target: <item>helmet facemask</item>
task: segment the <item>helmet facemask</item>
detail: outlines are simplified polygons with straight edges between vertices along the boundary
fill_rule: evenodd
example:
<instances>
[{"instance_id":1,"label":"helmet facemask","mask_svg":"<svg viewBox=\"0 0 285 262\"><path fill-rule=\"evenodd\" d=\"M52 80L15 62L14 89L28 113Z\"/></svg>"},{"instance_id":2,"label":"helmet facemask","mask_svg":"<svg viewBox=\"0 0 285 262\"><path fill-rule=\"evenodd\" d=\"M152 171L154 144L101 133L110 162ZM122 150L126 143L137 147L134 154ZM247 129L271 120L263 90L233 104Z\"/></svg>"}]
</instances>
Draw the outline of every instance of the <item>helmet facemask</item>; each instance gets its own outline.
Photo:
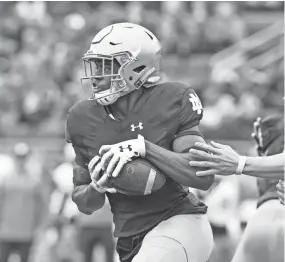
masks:
<instances>
[{"instance_id":1,"label":"helmet facemask","mask_svg":"<svg viewBox=\"0 0 285 262\"><path fill-rule=\"evenodd\" d=\"M111 56L97 55L91 54L93 55L88 56L88 54L83 57L83 61L85 76L81 78L81 85L85 94L86 98L90 100L95 100L99 103L103 105L108 105L113 103L121 96L120 92L126 91L127 87L126 83L120 73L124 67L131 59L127 54L120 54ZM96 79L101 79L105 77L110 77L110 88L105 90L101 90L97 87L96 83ZM115 70L116 66L120 70ZM122 61L124 63L121 65ZM121 63L117 62L120 61ZM114 65L117 64L117 66Z\"/></svg>"},{"instance_id":2,"label":"helmet facemask","mask_svg":"<svg viewBox=\"0 0 285 262\"><path fill-rule=\"evenodd\" d=\"M251 133L252 139L253 137L257 144L256 148L259 156L263 156L265 154L265 150L263 142L263 136L261 126L261 119L259 116L254 123L253 126L253 131L252 135Z\"/></svg>"},{"instance_id":3,"label":"helmet facemask","mask_svg":"<svg viewBox=\"0 0 285 262\"><path fill-rule=\"evenodd\" d=\"M85 72L85 77L81 77L81 85L85 94L86 98L90 100L95 100L99 103L103 105L108 105L113 103L121 96L141 87L148 79L150 75L157 71L154 67L149 69L145 66L135 66L137 59L137 57L129 53L125 52L111 56L97 55L86 55L83 57L83 61ZM96 80L104 77L111 77L111 81L110 88L106 90L101 90L96 87ZM119 65L119 70L115 73L114 67L115 63ZM144 75L146 77L141 78L137 81L136 74Z\"/></svg>"}]
</instances>

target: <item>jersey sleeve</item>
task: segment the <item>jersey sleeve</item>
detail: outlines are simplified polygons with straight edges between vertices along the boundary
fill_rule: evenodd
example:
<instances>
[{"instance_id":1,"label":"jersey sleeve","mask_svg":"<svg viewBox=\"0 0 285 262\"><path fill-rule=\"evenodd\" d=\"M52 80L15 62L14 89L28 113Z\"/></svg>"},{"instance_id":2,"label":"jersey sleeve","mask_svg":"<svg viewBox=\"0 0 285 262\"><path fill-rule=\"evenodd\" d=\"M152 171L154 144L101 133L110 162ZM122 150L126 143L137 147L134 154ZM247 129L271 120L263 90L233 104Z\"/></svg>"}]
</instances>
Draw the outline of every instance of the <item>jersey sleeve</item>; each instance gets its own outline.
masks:
<instances>
[{"instance_id":1,"label":"jersey sleeve","mask_svg":"<svg viewBox=\"0 0 285 262\"><path fill-rule=\"evenodd\" d=\"M65 139L67 143L71 143L73 147L75 154L75 163L81 167L86 168L86 160L83 155L82 156L81 150L79 150L72 138L72 133L70 129L69 122L68 122L69 120L70 112L68 112L67 118L65 126Z\"/></svg>"},{"instance_id":2,"label":"jersey sleeve","mask_svg":"<svg viewBox=\"0 0 285 262\"><path fill-rule=\"evenodd\" d=\"M68 129L68 123L66 120L65 131L65 139L67 143L71 143L74 149L75 155L75 161L76 165L74 165L73 170L73 185L76 186L85 185L91 183L91 178L88 170L84 164L84 159L82 155L81 157L80 151L76 150L76 146L73 145L69 130Z\"/></svg>"},{"instance_id":3,"label":"jersey sleeve","mask_svg":"<svg viewBox=\"0 0 285 262\"><path fill-rule=\"evenodd\" d=\"M201 118L202 120L203 114L203 109L202 104L198 96L195 92L194 90L189 88L183 94L181 100L180 117L179 115L180 126L179 130L176 135L176 137L187 135L196 135L203 136L200 132L195 130L191 130L192 127L199 125Z\"/></svg>"},{"instance_id":4,"label":"jersey sleeve","mask_svg":"<svg viewBox=\"0 0 285 262\"><path fill-rule=\"evenodd\" d=\"M74 186L87 185L91 183L92 182L91 177L88 170L81 167L82 166L77 166L75 165L73 169L73 182Z\"/></svg>"}]
</instances>

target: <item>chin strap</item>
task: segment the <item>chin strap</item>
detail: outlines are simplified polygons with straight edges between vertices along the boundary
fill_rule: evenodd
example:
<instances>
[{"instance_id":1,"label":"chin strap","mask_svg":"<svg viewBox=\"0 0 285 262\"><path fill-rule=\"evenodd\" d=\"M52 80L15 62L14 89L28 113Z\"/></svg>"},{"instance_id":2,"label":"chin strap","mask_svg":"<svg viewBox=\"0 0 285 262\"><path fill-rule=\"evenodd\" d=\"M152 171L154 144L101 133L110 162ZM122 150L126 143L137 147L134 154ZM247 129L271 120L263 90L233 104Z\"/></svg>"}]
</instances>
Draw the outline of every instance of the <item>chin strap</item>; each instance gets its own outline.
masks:
<instances>
[{"instance_id":1,"label":"chin strap","mask_svg":"<svg viewBox=\"0 0 285 262\"><path fill-rule=\"evenodd\" d=\"M147 81L148 82L145 82L143 86L146 88L149 88L153 86L158 84L163 83L163 80L161 76L152 76L154 77L150 77Z\"/></svg>"}]
</instances>

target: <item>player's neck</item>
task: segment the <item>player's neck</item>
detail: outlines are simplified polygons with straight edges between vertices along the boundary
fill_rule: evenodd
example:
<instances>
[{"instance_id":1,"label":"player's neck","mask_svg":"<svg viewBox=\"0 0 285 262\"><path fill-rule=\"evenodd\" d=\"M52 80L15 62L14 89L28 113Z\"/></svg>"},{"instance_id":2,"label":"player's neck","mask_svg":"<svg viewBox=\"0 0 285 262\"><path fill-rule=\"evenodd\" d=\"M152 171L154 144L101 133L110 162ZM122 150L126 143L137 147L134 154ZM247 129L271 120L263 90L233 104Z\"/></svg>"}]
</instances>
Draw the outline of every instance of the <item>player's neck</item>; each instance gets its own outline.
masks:
<instances>
[{"instance_id":1,"label":"player's neck","mask_svg":"<svg viewBox=\"0 0 285 262\"><path fill-rule=\"evenodd\" d=\"M134 91L126 95L119 98L114 104L110 105L110 107L114 115L114 117L120 120L124 119L133 109L140 98L143 92L143 88L141 88L139 89Z\"/></svg>"}]
</instances>

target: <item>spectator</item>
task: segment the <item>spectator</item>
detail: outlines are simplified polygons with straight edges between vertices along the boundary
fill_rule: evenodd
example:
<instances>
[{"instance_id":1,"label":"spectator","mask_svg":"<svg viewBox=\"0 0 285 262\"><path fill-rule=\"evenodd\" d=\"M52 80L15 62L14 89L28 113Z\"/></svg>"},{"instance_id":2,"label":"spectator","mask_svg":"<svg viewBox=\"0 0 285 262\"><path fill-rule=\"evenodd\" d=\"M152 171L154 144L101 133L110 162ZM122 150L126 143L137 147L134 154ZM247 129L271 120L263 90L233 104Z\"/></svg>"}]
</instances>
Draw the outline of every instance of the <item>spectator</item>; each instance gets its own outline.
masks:
<instances>
[{"instance_id":1,"label":"spectator","mask_svg":"<svg viewBox=\"0 0 285 262\"><path fill-rule=\"evenodd\" d=\"M76 240L77 236L77 229L73 217L77 215L78 211L76 206L71 199L71 194L73 187L72 177L74 156L73 148L69 145L65 145L63 149L64 159L52 172L52 177L55 187L51 195L51 199L49 208L50 216L50 226L48 229L47 233L53 232L57 239L50 245L50 253L52 261L63 262L76 262L81 260Z\"/></svg>"},{"instance_id":2,"label":"spectator","mask_svg":"<svg viewBox=\"0 0 285 262\"><path fill-rule=\"evenodd\" d=\"M182 2L143 2L136 4L129 2L88 2L64 4L57 2L25 2L11 3L0 2L0 70L1 74L0 85L0 136L31 134L29 135L56 136L64 135L61 127L66 114L66 110L79 99L82 93L78 87L77 74L80 73L78 61L82 55L81 50L86 48L85 43L90 40L96 31L110 23L128 20L138 22L158 35L162 40L164 48L163 52L168 55L162 65L166 74L172 78L180 79L180 74L189 81L196 83L202 81L201 88L208 85L211 90L201 94L207 108L211 106L211 100L218 104L213 108L208 108L205 117L205 127L212 136L214 124L226 126L225 134L238 135L240 139L248 130L254 117L262 110L283 110L283 102L277 99L283 92L284 79L283 72L283 44L280 36L280 56L278 64L270 64L269 68L263 69L261 73L267 76L266 84L257 74L240 77L237 86L232 87L225 86L224 96L216 99L210 94L219 92L208 74L208 56L241 40L251 32L252 23L246 24L242 13L244 5L237 2L217 2L213 4L207 1L203 4ZM222 112L228 112L236 108L235 113L231 117L221 116L216 112L220 106L230 107ZM242 132L235 132L232 123L235 119L242 128ZM250 72L245 65L246 61L239 61L239 55L233 63L240 63L246 72ZM249 78L249 89L244 92L244 78ZM241 92L243 96L235 97L234 92ZM172 57L174 53L180 55L179 60ZM268 24L258 25L259 30ZM232 97L238 99L233 104ZM262 80L263 83L253 83ZM223 133L217 135L225 137ZM254 51L250 50L245 55Z\"/></svg>"},{"instance_id":3,"label":"spectator","mask_svg":"<svg viewBox=\"0 0 285 262\"><path fill-rule=\"evenodd\" d=\"M42 220L42 209L44 201L41 193L41 189L37 180L31 175L27 164L32 151L26 143L19 143L15 145L13 152L14 154L14 160L13 165L10 166L9 172L3 179L0 184L0 256L0 261L5 262L9 261L9 256L16 251L19 255L21 259L21 262L27 262L31 247Z\"/></svg>"},{"instance_id":4,"label":"spectator","mask_svg":"<svg viewBox=\"0 0 285 262\"><path fill-rule=\"evenodd\" d=\"M82 254L84 258L84 262L92 262L93 253L94 247L99 246L97 245L103 246L105 253L106 258L106 262L113 262L114 256L115 242L112 235L112 216L109 203L106 201L105 205L99 210L90 215L86 215L80 212L76 217L76 222L78 226L79 230L78 241L80 244L80 249ZM95 255L96 258L96 252Z\"/></svg>"}]
</instances>

